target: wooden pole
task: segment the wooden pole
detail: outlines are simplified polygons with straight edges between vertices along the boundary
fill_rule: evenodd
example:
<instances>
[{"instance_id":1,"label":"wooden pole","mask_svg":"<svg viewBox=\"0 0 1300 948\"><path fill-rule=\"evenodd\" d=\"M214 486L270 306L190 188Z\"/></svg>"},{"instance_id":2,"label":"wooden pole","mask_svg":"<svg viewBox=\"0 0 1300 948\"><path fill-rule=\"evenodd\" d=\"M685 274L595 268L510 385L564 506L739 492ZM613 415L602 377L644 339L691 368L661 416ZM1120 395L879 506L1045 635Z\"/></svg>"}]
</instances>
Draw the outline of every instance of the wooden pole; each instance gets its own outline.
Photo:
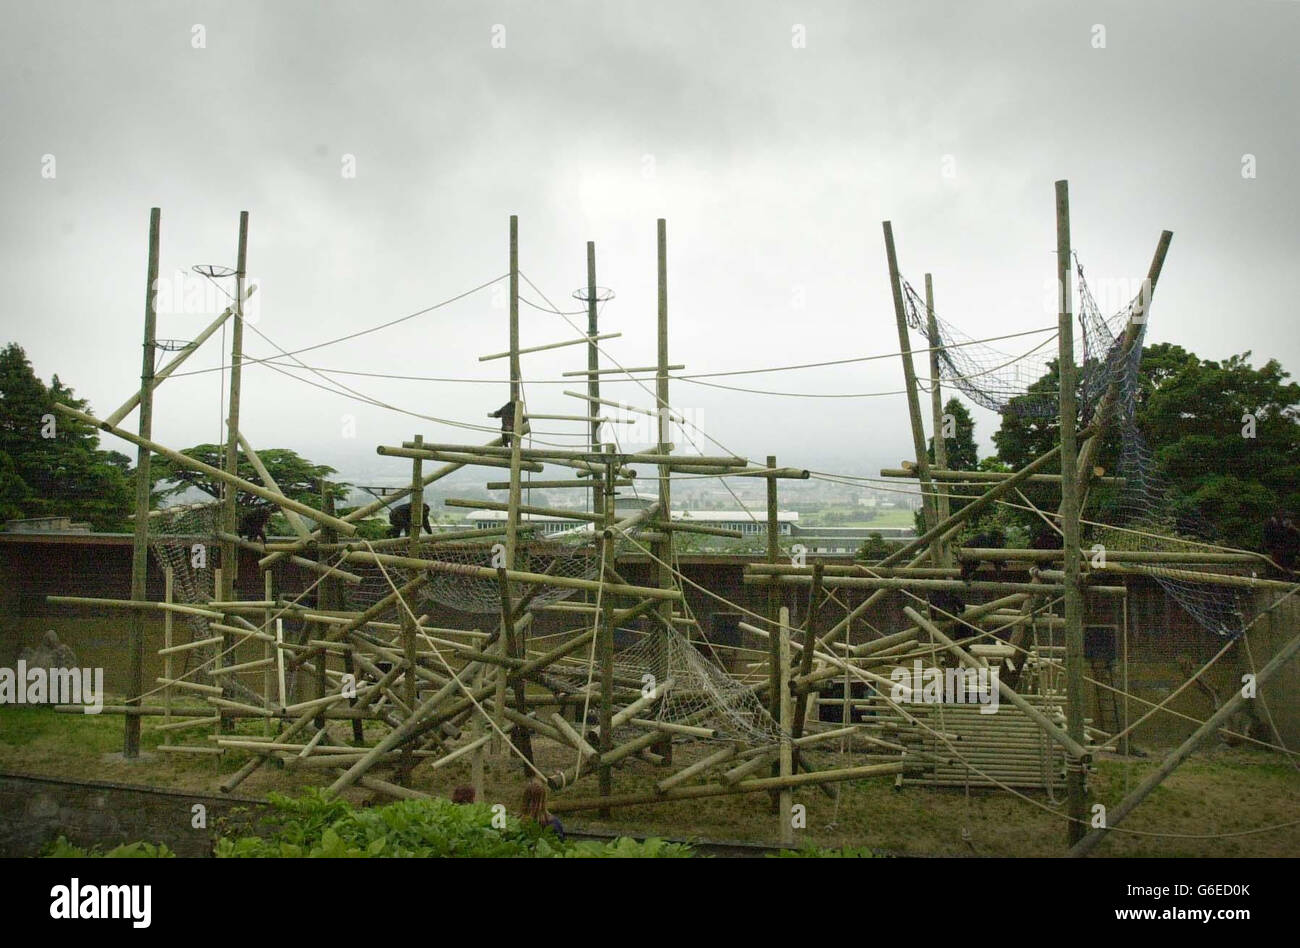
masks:
<instances>
[{"instance_id":1,"label":"wooden pole","mask_svg":"<svg viewBox=\"0 0 1300 948\"><path fill-rule=\"evenodd\" d=\"M778 655L780 672L778 694L780 734L779 767L779 777L788 781L793 771L792 744L791 740L792 722L790 675L789 608L782 606L779 613ZM783 784L779 791L778 814L780 822L780 838L783 845L793 845L794 839L792 820L792 793L789 784Z\"/></svg>"},{"instance_id":2,"label":"wooden pole","mask_svg":"<svg viewBox=\"0 0 1300 948\"><path fill-rule=\"evenodd\" d=\"M929 476L929 463L926 449L916 376L910 347L904 299L892 231L892 224L885 220L883 227L889 273L902 361L918 476L922 492L923 519L928 530L934 528L939 521L935 507L934 488ZM932 561L935 566L943 566L943 546L939 536L929 540Z\"/></svg>"},{"instance_id":3,"label":"wooden pole","mask_svg":"<svg viewBox=\"0 0 1300 948\"><path fill-rule=\"evenodd\" d=\"M510 387L513 426L509 445L510 479L505 542L505 567L512 570L515 565L522 498L521 478L523 418L524 408L521 395L521 375L519 353L519 295L518 218L512 214L510 221L509 255L510 295L509 309ZM506 719L505 715L507 684L505 667L495 670L495 711L497 723L492 744L494 755L503 756L508 753L506 743L501 736L505 731ZM502 657L509 657L508 629L503 625L497 644L497 653ZM502 581L506 583L505 594L509 598L509 576L505 574Z\"/></svg>"},{"instance_id":4,"label":"wooden pole","mask_svg":"<svg viewBox=\"0 0 1300 948\"><path fill-rule=\"evenodd\" d=\"M519 276L518 253L518 215L510 215L509 222L509 331L510 355L509 363L510 379L510 400L517 405L520 399L520 388L521 376L519 356Z\"/></svg>"},{"instance_id":5,"label":"wooden pole","mask_svg":"<svg viewBox=\"0 0 1300 948\"><path fill-rule=\"evenodd\" d=\"M924 279L928 336L930 341L929 356L934 455L935 467L942 469L947 468L947 455L946 440L942 434L944 426L943 415L942 387L940 381L940 348L938 344L939 337L933 300L932 275L925 272ZM936 497L938 518L944 521L950 514L948 493L945 489ZM951 565L952 552L949 544L945 544L945 565Z\"/></svg>"},{"instance_id":6,"label":"wooden pole","mask_svg":"<svg viewBox=\"0 0 1300 948\"><path fill-rule=\"evenodd\" d=\"M328 576L319 581L318 605L321 612L338 609L341 605L336 582ZM322 650L316 659L316 666L318 698L324 698L329 688L327 670L329 651ZM322 476L318 484L321 507L324 512L333 515L333 501L329 491L327 481ZM319 729L326 727L326 720L324 716L325 706L322 705L314 724ZM334 542L336 538L331 528L326 525L322 531L322 539L328 542ZM326 563L327 554L322 551L317 554L323 567ZM328 635L329 625L321 624L322 636Z\"/></svg>"},{"instance_id":7,"label":"wooden pole","mask_svg":"<svg viewBox=\"0 0 1300 948\"><path fill-rule=\"evenodd\" d=\"M613 701L615 685L614 660L614 611L610 596L601 592L600 632L598 643L600 667L599 740L602 758L598 767L599 791L602 800L612 796L612 766L606 756L614 749L613 736ZM613 465L608 465L605 476L604 511L606 527L614 520ZM613 565L609 561L613 548L613 541L602 531L600 540L604 570L601 577L604 581ZM609 806L602 806L599 811L600 818L609 819L612 814ZM613 444L607 446L607 452L613 452Z\"/></svg>"},{"instance_id":8,"label":"wooden pole","mask_svg":"<svg viewBox=\"0 0 1300 948\"><path fill-rule=\"evenodd\" d=\"M1078 744L1084 743L1083 628L1083 602L1079 547L1079 515L1076 382L1073 342L1072 262L1069 217L1068 181L1056 181L1057 259L1057 281L1059 297L1058 352L1061 464L1062 473L1060 514L1063 536L1065 644L1066 648L1067 734ZM1067 762L1067 790L1069 815L1068 836L1072 845L1083 837L1087 816L1087 794L1084 769L1078 760Z\"/></svg>"},{"instance_id":9,"label":"wooden pole","mask_svg":"<svg viewBox=\"0 0 1300 948\"><path fill-rule=\"evenodd\" d=\"M269 633L269 637L263 640L263 658L269 661L263 672L263 695L265 706L270 709L283 705L284 700L282 695L277 703L272 697L275 693L276 665L279 661L279 653L272 628L272 611L270 607L263 610L262 632ZM273 574L266 570L263 574L264 584L264 602L273 602ZM263 722L263 736L270 736L273 728L272 719L266 718Z\"/></svg>"},{"instance_id":10,"label":"wooden pole","mask_svg":"<svg viewBox=\"0 0 1300 948\"><path fill-rule=\"evenodd\" d=\"M415 671L417 660L417 650L415 618L409 609L401 609L401 619L406 668L404 679L404 692L407 705L410 709L416 706L418 680ZM408 544L408 555L413 558L420 557L420 544L419 540L423 519L423 501L422 460L416 456L412 461L411 499ZM421 574L413 569L408 575L408 580L417 580ZM415 440L421 442L423 437L417 434Z\"/></svg>"},{"instance_id":11,"label":"wooden pole","mask_svg":"<svg viewBox=\"0 0 1300 948\"><path fill-rule=\"evenodd\" d=\"M657 356L656 379L657 441L655 454L668 458L672 450L669 380L668 283L666 219L659 218L656 225L657 245ZM669 654L671 639L673 603L665 599L657 607L659 622L658 634L660 645L652 671L656 682L663 682L669 674ZM674 546L672 530L659 531L660 539L652 540L652 551L657 560L655 567L659 588L671 589L675 581L673 574ZM664 522L672 523L671 466L662 462L658 469L658 508ZM652 746L652 751L664 758L665 764L671 764L673 744L669 737Z\"/></svg>"},{"instance_id":12,"label":"wooden pole","mask_svg":"<svg viewBox=\"0 0 1300 948\"><path fill-rule=\"evenodd\" d=\"M156 323L156 293L159 263L160 223L160 208L151 208L150 218L139 420L139 436L144 441L151 439ZM151 487L150 467L151 453L147 446L141 445L137 452L134 528L133 532L131 597L133 601L145 601L147 596L148 530ZM127 706L139 706L144 688L145 613L142 609L131 612L129 641L130 661ZM139 756L141 727L139 715L127 715L124 721L123 755L132 760Z\"/></svg>"},{"instance_id":13,"label":"wooden pole","mask_svg":"<svg viewBox=\"0 0 1300 948\"><path fill-rule=\"evenodd\" d=\"M238 476L238 441L242 371L243 314L242 310L243 286L246 274L248 211L240 214L236 272L236 311L233 318L230 363L229 399L223 469L232 476ZM233 543L224 540L221 547L222 565L222 588L217 597L223 600L232 600L238 571L237 549ZM227 481L223 486L223 530L234 535L238 529L237 490Z\"/></svg>"},{"instance_id":14,"label":"wooden pole","mask_svg":"<svg viewBox=\"0 0 1300 948\"><path fill-rule=\"evenodd\" d=\"M516 623L514 619L514 603L505 569L498 569L498 582L501 600L501 637L506 646L504 654L508 658L522 663L526 655L526 648L523 644L526 622ZM532 764L534 760L530 732L522 727L514 731L517 736L515 743L527 763ZM519 712L524 714L527 706L526 683L523 679L515 678L513 688L514 701ZM510 710L504 699L498 706L504 716ZM498 672L501 682L505 682L506 670L504 665Z\"/></svg>"},{"instance_id":15,"label":"wooden pole","mask_svg":"<svg viewBox=\"0 0 1300 948\"><path fill-rule=\"evenodd\" d=\"M598 312L596 281L595 243L590 241L586 244L587 256L587 284L588 326L587 363L589 372L588 383L588 394L593 404L597 404L600 397L599 370L600 366L599 349L597 344L598 334ZM602 492L603 484L600 478L592 477L589 481L591 488L591 511L596 512L603 510ZM601 423L596 415L591 421L589 444L592 453L599 451Z\"/></svg>"},{"instance_id":16,"label":"wooden pole","mask_svg":"<svg viewBox=\"0 0 1300 948\"><path fill-rule=\"evenodd\" d=\"M173 643L174 624L172 611L167 609L164 613L164 677L170 682L175 680L173 653L169 651ZM164 566L164 601L171 605L174 595L174 575L171 566ZM164 725L171 725L172 684L168 684L164 689ZM164 744L170 744L170 736L163 739Z\"/></svg>"},{"instance_id":17,"label":"wooden pole","mask_svg":"<svg viewBox=\"0 0 1300 948\"><path fill-rule=\"evenodd\" d=\"M769 667L769 712L774 721L779 721L781 712L780 697L780 682L789 671L781 664L779 636L768 635ZM767 478L766 483L767 507L767 563L777 564L780 557L778 531L778 498L775 478ZM778 624L782 612L780 587L776 582L768 586L768 618L774 624ZM776 468L776 457L769 455L766 459L768 468Z\"/></svg>"},{"instance_id":18,"label":"wooden pole","mask_svg":"<svg viewBox=\"0 0 1300 948\"><path fill-rule=\"evenodd\" d=\"M919 769L920 764L884 763L835 770L796 774L786 777L756 778L740 780L730 784L709 784L697 786L677 787L661 792L633 792L607 799L611 805L622 807L648 804L683 799L695 799L726 795L741 794L763 791L770 792L781 788L894 775L909 770ZM597 808L606 803L605 799L565 799L561 798L548 805L552 813L569 812ZM763 764L761 757L756 763Z\"/></svg>"}]
</instances>

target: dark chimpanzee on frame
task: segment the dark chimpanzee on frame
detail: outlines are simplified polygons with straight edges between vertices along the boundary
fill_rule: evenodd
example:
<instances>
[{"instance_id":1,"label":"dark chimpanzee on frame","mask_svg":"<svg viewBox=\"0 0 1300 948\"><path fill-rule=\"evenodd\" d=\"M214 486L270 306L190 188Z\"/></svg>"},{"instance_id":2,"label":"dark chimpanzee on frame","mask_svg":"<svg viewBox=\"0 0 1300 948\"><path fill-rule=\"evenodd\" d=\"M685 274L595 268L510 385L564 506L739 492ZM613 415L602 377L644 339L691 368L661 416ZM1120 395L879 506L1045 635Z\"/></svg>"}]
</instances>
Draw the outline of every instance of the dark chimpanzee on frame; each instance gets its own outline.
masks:
<instances>
[{"instance_id":1,"label":"dark chimpanzee on frame","mask_svg":"<svg viewBox=\"0 0 1300 948\"><path fill-rule=\"evenodd\" d=\"M388 534L390 538L396 538L405 535L409 536L411 532L411 502L391 508L389 515L390 529ZM422 529L427 534L432 532L428 516L429 509L427 504L422 504Z\"/></svg>"}]
</instances>

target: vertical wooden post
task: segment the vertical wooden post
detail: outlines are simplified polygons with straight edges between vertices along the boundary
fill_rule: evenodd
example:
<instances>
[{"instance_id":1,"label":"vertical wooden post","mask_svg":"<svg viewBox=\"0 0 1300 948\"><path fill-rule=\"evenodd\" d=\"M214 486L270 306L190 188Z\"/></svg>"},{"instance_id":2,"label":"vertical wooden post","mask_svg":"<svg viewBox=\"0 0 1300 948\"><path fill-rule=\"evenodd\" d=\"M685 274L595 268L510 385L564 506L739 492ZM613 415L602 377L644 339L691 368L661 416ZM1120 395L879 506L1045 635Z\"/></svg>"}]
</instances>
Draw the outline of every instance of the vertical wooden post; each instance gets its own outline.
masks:
<instances>
[{"instance_id":1,"label":"vertical wooden post","mask_svg":"<svg viewBox=\"0 0 1300 948\"><path fill-rule=\"evenodd\" d=\"M232 333L227 425L223 469L231 475L238 475L238 438L240 417L243 323L243 305L246 270L248 223L249 213L245 210L240 215L236 270L235 312L232 318ZM231 540L221 540L221 583L218 597L225 602L234 600L238 569L238 546ZM225 485L223 491L222 523L224 532L232 536L237 533L239 516L237 507L238 491L233 485ZM221 733L233 731L233 720L222 712L220 726ZM231 633L223 633L222 650L229 649L234 641ZM223 696L231 697L228 683L222 682Z\"/></svg>"},{"instance_id":2,"label":"vertical wooden post","mask_svg":"<svg viewBox=\"0 0 1300 948\"><path fill-rule=\"evenodd\" d=\"M408 548L408 557L420 558L420 534L424 516L422 459L416 456L412 461L412 486L410 496L410 524ZM417 705L417 695L418 679L415 671L417 656L417 648L415 618L405 608L402 612L403 644L407 669L404 678L404 695L408 708L414 709ZM419 578L419 572L413 569L407 577L412 580ZM413 440L418 447L423 441L422 435L416 434Z\"/></svg>"},{"instance_id":3,"label":"vertical wooden post","mask_svg":"<svg viewBox=\"0 0 1300 948\"><path fill-rule=\"evenodd\" d=\"M789 607L781 606L779 613L778 656L781 669L778 694L780 712L777 719L780 725L779 776L786 779L793 773L792 715L789 668L790 670ZM778 804L778 816L781 828L780 838L783 845L793 845L794 839L792 821L792 790L788 785L780 790Z\"/></svg>"},{"instance_id":4,"label":"vertical wooden post","mask_svg":"<svg viewBox=\"0 0 1300 948\"><path fill-rule=\"evenodd\" d=\"M211 681L225 689L225 677L217 674L226 662L224 652L224 641L217 648L212 664L212 670ZM229 720L219 713L217 722L213 728L213 734L214 740L222 736L225 727ZM213 569L213 590L223 589L223 572L220 566ZM217 755L213 755L218 765L220 759Z\"/></svg>"},{"instance_id":5,"label":"vertical wooden post","mask_svg":"<svg viewBox=\"0 0 1300 948\"><path fill-rule=\"evenodd\" d=\"M283 708L288 704L288 697L285 660L283 626L283 618L275 618L276 657L276 668L279 702L278 707Z\"/></svg>"},{"instance_id":6,"label":"vertical wooden post","mask_svg":"<svg viewBox=\"0 0 1300 948\"><path fill-rule=\"evenodd\" d=\"M472 753L471 762L471 782L474 789L476 802L483 802L484 788L484 764L485 752L483 746L479 744ZM485 726L482 715L475 713L471 719L471 740L477 740L482 736ZM472 682L475 693L482 687L484 679L484 663L479 663L474 673Z\"/></svg>"},{"instance_id":7,"label":"vertical wooden post","mask_svg":"<svg viewBox=\"0 0 1300 948\"><path fill-rule=\"evenodd\" d=\"M587 263L588 341L587 345L588 389L589 402L587 406L589 414L596 418L600 412L599 398L600 386L598 372L600 365L599 349L595 340L598 334L598 315L595 252L595 244L589 240L587 244ZM603 511L603 482L598 476L592 476L592 512ZM593 420L590 424L590 451L595 452L600 451L601 435L601 423Z\"/></svg>"},{"instance_id":8,"label":"vertical wooden post","mask_svg":"<svg viewBox=\"0 0 1300 948\"><path fill-rule=\"evenodd\" d=\"M512 405L513 431L510 437L510 485L506 526L505 549L505 567L513 570L515 563L521 499L521 457L523 422L523 409L519 352L519 298L518 215L510 215L509 256L510 290L509 312L510 392ZM505 732L507 721L505 714L507 687L505 666L495 669L494 710L498 730L494 731L493 749L496 756L507 755L508 749L500 734ZM497 654L504 658L509 656L508 630L503 626L497 642Z\"/></svg>"},{"instance_id":9,"label":"vertical wooden post","mask_svg":"<svg viewBox=\"0 0 1300 948\"><path fill-rule=\"evenodd\" d=\"M159 262L160 208L151 208L150 219L140 400L138 429L141 439L151 439L156 325L155 301ZM135 505L132 558L131 599L142 602L147 598L148 529L151 487L150 468L151 452L141 445L137 450ZM143 609L135 609L130 614L129 639L130 665L127 704L139 706L144 689L144 652L146 613ZM127 713L124 717L123 755L129 759L138 758L140 749L141 716Z\"/></svg>"},{"instance_id":10,"label":"vertical wooden post","mask_svg":"<svg viewBox=\"0 0 1300 948\"><path fill-rule=\"evenodd\" d=\"M601 687L599 716L600 738L600 750L603 756L614 748L612 729L614 677L614 611L610 596L602 595L600 615L596 619L600 624L599 644L600 676ZM613 482L618 467L613 456L614 448L612 444L606 446L606 461L603 475L606 479L602 529L615 522L613 502L614 493ZM612 795L612 766L602 762L598 767L599 790L602 800ZM614 542L601 531L602 558L607 572L615 568L609 561ZM599 811L600 818L610 818L610 807L602 805Z\"/></svg>"},{"instance_id":11,"label":"vertical wooden post","mask_svg":"<svg viewBox=\"0 0 1300 948\"><path fill-rule=\"evenodd\" d=\"M266 708L271 709L278 706L272 697L275 690L275 669L272 663L278 649L273 642L263 639L263 659L269 663L263 667L263 695ZM274 602L273 574L269 569L263 572L264 584L264 602ZM263 610L262 631L268 635L274 635L272 628L272 608L268 607ZM274 731L275 723L271 717L263 718L263 735L270 736ZM285 703L281 695L279 707Z\"/></svg>"},{"instance_id":12,"label":"vertical wooden post","mask_svg":"<svg viewBox=\"0 0 1300 948\"><path fill-rule=\"evenodd\" d=\"M924 276L928 335L930 342L929 361L931 381L931 393L934 454L936 467L943 469L948 466L946 441L942 435L943 427L943 412L942 389L940 381L940 353L937 341L939 337L933 299L932 276L927 272ZM950 513L950 507L946 484L935 499L939 520L946 520ZM952 550L948 544L944 544L944 566L951 566L953 561Z\"/></svg>"},{"instance_id":13,"label":"vertical wooden post","mask_svg":"<svg viewBox=\"0 0 1300 948\"><path fill-rule=\"evenodd\" d=\"M1068 181L1056 181L1058 316L1058 354L1061 462L1061 521L1063 544L1067 694L1067 735L1079 744L1084 744L1083 617L1079 547L1079 500L1078 496L1076 376L1073 345L1072 275L1068 191ZM1071 758L1067 764L1067 788L1069 816L1068 837L1072 845L1082 838L1087 828L1087 802L1083 766Z\"/></svg>"},{"instance_id":14,"label":"vertical wooden post","mask_svg":"<svg viewBox=\"0 0 1300 948\"><path fill-rule=\"evenodd\" d=\"M766 477L767 510L767 561L774 564L779 561L778 506L777 479L773 477ZM778 720L781 712L780 697L780 681L785 672L780 660L778 636L769 634L768 639L769 665L769 711L774 721ZM768 617L774 623L778 623L782 611L780 586L774 582L768 586ZM776 467L777 457L768 455L765 463L770 470Z\"/></svg>"},{"instance_id":15,"label":"vertical wooden post","mask_svg":"<svg viewBox=\"0 0 1300 948\"><path fill-rule=\"evenodd\" d=\"M413 609L403 608L401 612L402 637L405 668L403 679L403 696L408 708L415 709L418 703L417 646L416 616L412 615ZM409 528L407 549L408 557L420 558L420 534L424 517L422 458L416 457L412 461ZM408 743L404 746L401 765L398 769L399 782L403 783L417 761L412 752L414 746ZM407 579L414 580L419 577L419 570L410 570ZM413 438L417 448L423 441L422 435L417 433Z\"/></svg>"},{"instance_id":16,"label":"vertical wooden post","mask_svg":"<svg viewBox=\"0 0 1300 948\"><path fill-rule=\"evenodd\" d=\"M781 685L788 672L780 651L781 645L780 636L769 629L768 644L769 683L768 696L769 713L774 721L780 722L783 711ZM779 558L777 479L769 476L765 479L767 507L766 528L767 561L775 564ZM780 622L780 616L787 611L781 604L782 599L781 588L776 584L771 584L768 589L768 618L775 624ZM782 793L770 793L770 799L773 810L779 813L784 799ZM766 466L770 469L776 467L777 457L770 455L766 457ZM780 760L772 763L771 772L774 776L780 774Z\"/></svg>"},{"instance_id":17,"label":"vertical wooden post","mask_svg":"<svg viewBox=\"0 0 1300 948\"><path fill-rule=\"evenodd\" d=\"M321 580L319 585L318 604L322 613L337 609L339 605L339 595L337 581L330 577ZM317 683L318 697L324 697L329 689L327 670L329 651L323 650L316 656ZM334 508L333 501L326 478L321 477L318 485L322 513L333 515ZM337 541L337 533L333 528L321 522L321 544L331 544ZM324 707L322 707L312 723L320 730L327 726ZM320 629L320 637L325 638L329 630L328 624L321 624ZM327 555L322 549L318 558L323 565L327 559Z\"/></svg>"},{"instance_id":18,"label":"vertical wooden post","mask_svg":"<svg viewBox=\"0 0 1300 948\"><path fill-rule=\"evenodd\" d=\"M656 393L658 452L664 456L672 450L669 375L666 219L660 218L657 222L657 286L658 292ZM664 599L657 607L661 620L657 632L661 645L653 672L657 684L669 676L670 631L672 627L673 603ZM670 589L674 584L672 566L674 554L672 530L660 531L662 538L653 542L653 552L659 561L656 565L658 586ZM658 497L660 514L666 522L672 522L671 468L661 463L658 470ZM672 740L667 738L653 745L653 752L663 757L666 765L672 763Z\"/></svg>"},{"instance_id":19,"label":"vertical wooden post","mask_svg":"<svg viewBox=\"0 0 1300 948\"><path fill-rule=\"evenodd\" d=\"M883 229L897 326L917 468L918 482L921 488L923 517L927 530L931 529L937 522L934 504L934 487L931 481L915 372L908 333L904 299L892 231L891 221L884 221ZM936 567L943 564L943 546L936 536L930 542L931 559Z\"/></svg>"},{"instance_id":20,"label":"vertical wooden post","mask_svg":"<svg viewBox=\"0 0 1300 948\"><path fill-rule=\"evenodd\" d=\"M173 687L170 683L175 680L173 654L165 650L163 674L168 683L163 690L164 706L164 726L169 725L172 719L171 710ZM171 566L164 566L164 602L171 604L174 598L174 575ZM169 650L173 644L173 612L169 608L164 615L164 649ZM170 729L164 731L163 745L170 745Z\"/></svg>"},{"instance_id":21,"label":"vertical wooden post","mask_svg":"<svg viewBox=\"0 0 1300 948\"><path fill-rule=\"evenodd\" d=\"M511 380L510 393L511 401L517 403L520 399L520 385L521 377L519 357L519 277L518 254L518 215L511 215L509 219L509 329L510 353L509 364Z\"/></svg>"}]
</instances>

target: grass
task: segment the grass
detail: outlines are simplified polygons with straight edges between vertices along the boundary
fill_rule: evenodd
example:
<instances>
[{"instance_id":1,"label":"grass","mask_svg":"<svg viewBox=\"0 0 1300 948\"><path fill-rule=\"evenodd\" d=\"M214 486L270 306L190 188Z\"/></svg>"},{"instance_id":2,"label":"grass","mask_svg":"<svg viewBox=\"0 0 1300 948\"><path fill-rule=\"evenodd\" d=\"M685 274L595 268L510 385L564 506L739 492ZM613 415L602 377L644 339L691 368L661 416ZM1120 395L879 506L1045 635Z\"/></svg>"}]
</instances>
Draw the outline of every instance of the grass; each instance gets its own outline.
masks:
<instances>
[{"instance_id":1,"label":"grass","mask_svg":"<svg viewBox=\"0 0 1300 948\"><path fill-rule=\"evenodd\" d=\"M807 828L796 832L797 844L831 848L867 846L881 852L922 855L1049 856L1064 853L1066 829L1060 810L1040 792L1029 793L1029 802L1002 791L905 787L896 791L888 778L841 784L838 801L811 787L796 792L793 799L807 808ZM1247 835L1222 836L1292 822L1300 808L1300 773L1279 754L1218 746L1194 756L1165 781L1097 851L1103 856L1300 856L1300 825ZM47 708L0 707L0 767L47 775L120 781L207 793L249 758L233 752L219 761L153 752L160 736L146 724L142 743L147 755L132 763L120 758L122 717L57 714ZM599 820L594 812L563 814L565 824L586 829L684 839L775 842L779 828L766 795L762 794L664 802L615 810L613 819ZM1158 765L1160 753L1146 759L1101 759L1090 781L1094 800L1112 807ZM265 765L237 789L239 794L296 793L324 781L323 772L293 772ZM488 765L483 803L501 803L517 814L526 777L519 765ZM410 785L440 797L469 780L469 762L458 761L440 770L418 767ZM635 758L614 772L614 793L647 791L665 772ZM540 738L534 742L539 766L547 773L572 765L572 752ZM676 746L678 767L705 752L695 745ZM344 796L356 804L372 802L371 791L353 788ZM594 778L585 777L570 795L595 795ZM347 723L332 725L333 736L343 744L351 739ZM261 722L243 722L241 733L261 733Z\"/></svg>"}]
</instances>

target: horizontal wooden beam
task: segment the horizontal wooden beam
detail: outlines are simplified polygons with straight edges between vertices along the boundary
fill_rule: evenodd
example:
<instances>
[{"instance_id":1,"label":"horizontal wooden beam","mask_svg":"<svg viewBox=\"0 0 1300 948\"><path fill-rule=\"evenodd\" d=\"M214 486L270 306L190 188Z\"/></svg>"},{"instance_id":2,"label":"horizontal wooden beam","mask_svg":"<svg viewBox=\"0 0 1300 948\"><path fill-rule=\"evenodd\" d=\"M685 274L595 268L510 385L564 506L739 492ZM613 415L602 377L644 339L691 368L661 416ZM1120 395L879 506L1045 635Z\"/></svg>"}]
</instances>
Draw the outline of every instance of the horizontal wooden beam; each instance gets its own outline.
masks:
<instances>
[{"instance_id":1,"label":"horizontal wooden beam","mask_svg":"<svg viewBox=\"0 0 1300 948\"><path fill-rule=\"evenodd\" d=\"M835 770L796 774L784 777L758 778L738 781L730 785L718 784L690 787L678 787L655 793L630 793L591 798L570 800L559 797L548 803L548 809L554 813L594 809L633 806L680 799L694 799L733 794L743 794L784 788L861 779L877 776L895 775L907 771L920 769L925 765L918 763L886 763Z\"/></svg>"},{"instance_id":2,"label":"horizontal wooden beam","mask_svg":"<svg viewBox=\"0 0 1300 948\"><path fill-rule=\"evenodd\" d=\"M506 468L510 467L508 456L503 457L499 455L483 456L474 453L431 450L416 448L379 445L376 449L376 453L381 456L443 461L466 465ZM543 465L534 461L522 461L521 470L538 473L544 470Z\"/></svg>"},{"instance_id":3,"label":"horizontal wooden beam","mask_svg":"<svg viewBox=\"0 0 1300 948\"><path fill-rule=\"evenodd\" d=\"M559 518L570 520L598 523L604 519L602 515L585 511L520 504L516 509L521 513ZM461 508L482 509L498 511L509 511L510 503L500 501L454 498L445 498L444 503L448 506Z\"/></svg>"},{"instance_id":4,"label":"horizontal wooden beam","mask_svg":"<svg viewBox=\"0 0 1300 948\"><path fill-rule=\"evenodd\" d=\"M616 332L596 335L595 336L587 335L574 339L553 343L518 349L516 354L521 355L607 340L621 337L621 333ZM510 357L512 353L507 351L478 357L478 361L482 362L502 359Z\"/></svg>"}]
</instances>

